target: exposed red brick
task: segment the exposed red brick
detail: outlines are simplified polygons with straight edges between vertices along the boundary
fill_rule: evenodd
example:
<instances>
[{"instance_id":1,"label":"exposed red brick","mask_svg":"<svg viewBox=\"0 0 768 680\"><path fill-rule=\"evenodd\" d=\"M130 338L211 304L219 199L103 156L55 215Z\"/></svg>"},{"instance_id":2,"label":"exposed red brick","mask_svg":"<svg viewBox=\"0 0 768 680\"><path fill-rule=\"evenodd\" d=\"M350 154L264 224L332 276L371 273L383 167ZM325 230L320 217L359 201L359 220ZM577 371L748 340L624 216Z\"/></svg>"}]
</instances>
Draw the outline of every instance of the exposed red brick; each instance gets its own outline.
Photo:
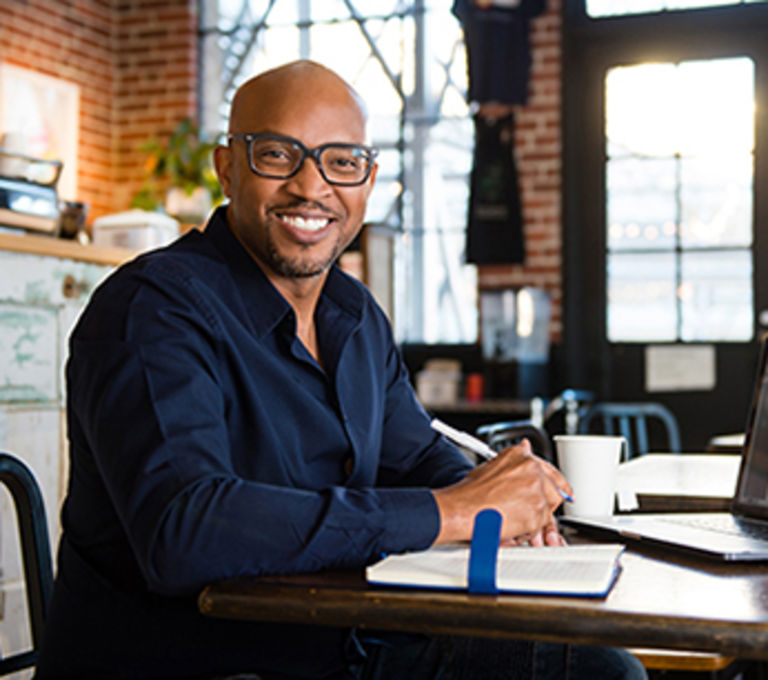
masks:
<instances>
[{"instance_id":1,"label":"exposed red brick","mask_svg":"<svg viewBox=\"0 0 768 680\"><path fill-rule=\"evenodd\" d=\"M549 0L547 11L532 22L532 66L529 102L516 114L515 154L520 184L527 258L523 265L486 265L478 267L478 285L481 290L521 286L541 286L550 293L552 303L551 340L559 343L562 332L562 282L561 269L562 253L560 188L562 180L561 175L560 79L561 69L561 0Z\"/></svg>"},{"instance_id":2,"label":"exposed red brick","mask_svg":"<svg viewBox=\"0 0 768 680\"><path fill-rule=\"evenodd\" d=\"M0 60L74 82L81 87L78 164L79 198L91 204L90 217L126 209L132 193L143 181L144 154L135 151L139 142L171 131L179 119L195 112L197 64L196 0L82 0L76 2L60 2L56 0L30 0L25 3L14 3L0 14ZM152 114L153 110L162 111L162 115Z\"/></svg>"}]
</instances>

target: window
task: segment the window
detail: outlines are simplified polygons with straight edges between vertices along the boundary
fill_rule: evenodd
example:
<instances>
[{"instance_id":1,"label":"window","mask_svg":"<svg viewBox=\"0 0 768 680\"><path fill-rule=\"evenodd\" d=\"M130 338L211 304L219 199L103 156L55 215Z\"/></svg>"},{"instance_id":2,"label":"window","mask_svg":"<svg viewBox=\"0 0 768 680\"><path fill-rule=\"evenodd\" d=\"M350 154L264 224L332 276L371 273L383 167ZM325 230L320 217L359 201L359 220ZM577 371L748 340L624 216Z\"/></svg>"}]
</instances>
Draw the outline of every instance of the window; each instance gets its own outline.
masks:
<instances>
[{"instance_id":1,"label":"window","mask_svg":"<svg viewBox=\"0 0 768 680\"><path fill-rule=\"evenodd\" d=\"M393 322L398 339L419 342L474 342L477 336L476 269L462 264L473 131L465 98L466 64L461 30L447 3L437 0L220 0L201 3L203 87L202 126L213 131L225 130L230 101L237 87L250 77L269 68L299 58L311 58L335 70L358 90L368 105L370 142L380 148L378 180L369 204L366 221L391 229L395 242L394 271L395 295Z\"/></svg>"},{"instance_id":2,"label":"window","mask_svg":"<svg viewBox=\"0 0 768 680\"><path fill-rule=\"evenodd\" d=\"M752 189L755 116L754 91L754 63L747 57L613 67L605 78L606 204L607 333L609 341L744 341L753 337L752 262Z\"/></svg>"},{"instance_id":3,"label":"window","mask_svg":"<svg viewBox=\"0 0 768 680\"><path fill-rule=\"evenodd\" d=\"M638 14L663 11L683 10L699 8L767 2L765 0L586 0L586 5L588 16L596 18L600 17Z\"/></svg>"}]
</instances>

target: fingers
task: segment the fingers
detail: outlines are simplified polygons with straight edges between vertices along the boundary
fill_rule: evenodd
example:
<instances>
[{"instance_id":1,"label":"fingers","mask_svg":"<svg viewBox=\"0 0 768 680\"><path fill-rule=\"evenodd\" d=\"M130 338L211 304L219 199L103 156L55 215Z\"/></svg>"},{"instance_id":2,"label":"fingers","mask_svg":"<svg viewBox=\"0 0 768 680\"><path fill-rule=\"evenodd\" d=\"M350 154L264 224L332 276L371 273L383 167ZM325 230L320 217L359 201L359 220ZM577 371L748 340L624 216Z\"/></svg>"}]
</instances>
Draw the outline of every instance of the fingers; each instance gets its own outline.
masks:
<instances>
[{"instance_id":1,"label":"fingers","mask_svg":"<svg viewBox=\"0 0 768 680\"><path fill-rule=\"evenodd\" d=\"M553 516L547 525L540 530L531 534L527 534L521 535L507 541L504 541L500 544L514 546L528 544L535 547L546 546L564 546L568 544L559 532L555 519Z\"/></svg>"},{"instance_id":2,"label":"fingers","mask_svg":"<svg viewBox=\"0 0 768 680\"><path fill-rule=\"evenodd\" d=\"M545 544L543 530L537 532L531 536L528 542L530 546L539 547Z\"/></svg>"},{"instance_id":3,"label":"fingers","mask_svg":"<svg viewBox=\"0 0 768 680\"><path fill-rule=\"evenodd\" d=\"M564 546L568 544L560 533L555 519L553 516L551 523L544 528L543 535L544 544L550 546Z\"/></svg>"},{"instance_id":4,"label":"fingers","mask_svg":"<svg viewBox=\"0 0 768 680\"><path fill-rule=\"evenodd\" d=\"M523 438L517 445L508 448L501 452L500 456L505 455L515 455L525 457L532 457L540 464L545 475L551 480L555 487L560 489L571 497L573 493L573 489L568 481L562 474L559 469L549 462L537 456L533 451L530 442L527 438ZM562 501L562 495L558 501L558 506Z\"/></svg>"},{"instance_id":5,"label":"fingers","mask_svg":"<svg viewBox=\"0 0 768 680\"><path fill-rule=\"evenodd\" d=\"M518 544L528 542L534 545L558 545L561 540L551 516L563 500L558 488L570 494L573 490L558 470L532 453L529 442L525 439L521 444L504 450L499 456L475 468L461 481L451 486L432 490L440 515L440 528L435 543L470 539L476 513L485 508L495 508L503 517L502 539Z\"/></svg>"},{"instance_id":6,"label":"fingers","mask_svg":"<svg viewBox=\"0 0 768 680\"><path fill-rule=\"evenodd\" d=\"M573 492L573 488L568 481L556 467L547 461L542 460L541 462L545 473L547 476L556 486L569 495L572 496Z\"/></svg>"}]
</instances>

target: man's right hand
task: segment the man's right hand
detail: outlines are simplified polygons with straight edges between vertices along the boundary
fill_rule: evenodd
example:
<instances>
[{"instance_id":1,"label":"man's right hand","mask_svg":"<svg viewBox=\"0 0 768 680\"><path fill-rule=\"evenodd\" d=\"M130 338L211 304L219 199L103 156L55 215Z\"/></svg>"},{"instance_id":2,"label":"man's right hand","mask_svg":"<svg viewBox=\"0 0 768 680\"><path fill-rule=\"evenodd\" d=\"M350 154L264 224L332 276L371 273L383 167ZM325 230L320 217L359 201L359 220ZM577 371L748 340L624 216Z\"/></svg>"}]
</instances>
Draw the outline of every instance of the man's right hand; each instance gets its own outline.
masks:
<instances>
[{"instance_id":1,"label":"man's right hand","mask_svg":"<svg viewBox=\"0 0 768 680\"><path fill-rule=\"evenodd\" d=\"M520 444L505 450L492 460L477 467L462 480L454 485L433 491L440 513L441 525L435 544L471 539L476 513L487 508L496 509L503 516L501 541L514 544L529 542L535 545L547 544L551 545L562 544L562 539L557 531L553 513L563 500L558 487L570 495L573 491L569 483L555 467L533 454L529 442L525 440Z\"/></svg>"}]
</instances>

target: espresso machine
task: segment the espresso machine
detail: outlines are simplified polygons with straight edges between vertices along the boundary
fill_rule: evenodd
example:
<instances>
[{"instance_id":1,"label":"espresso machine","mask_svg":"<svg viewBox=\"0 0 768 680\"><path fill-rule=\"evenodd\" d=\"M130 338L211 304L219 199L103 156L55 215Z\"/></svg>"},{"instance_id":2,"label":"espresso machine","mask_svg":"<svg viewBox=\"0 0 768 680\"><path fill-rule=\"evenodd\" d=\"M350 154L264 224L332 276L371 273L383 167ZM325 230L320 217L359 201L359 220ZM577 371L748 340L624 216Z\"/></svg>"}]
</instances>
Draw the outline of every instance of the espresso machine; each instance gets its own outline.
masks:
<instances>
[{"instance_id":1,"label":"espresso machine","mask_svg":"<svg viewBox=\"0 0 768 680\"><path fill-rule=\"evenodd\" d=\"M57 236L60 220L60 212L57 191L57 184L63 166L62 161L36 158L0 147L0 228L20 229Z\"/></svg>"}]
</instances>

